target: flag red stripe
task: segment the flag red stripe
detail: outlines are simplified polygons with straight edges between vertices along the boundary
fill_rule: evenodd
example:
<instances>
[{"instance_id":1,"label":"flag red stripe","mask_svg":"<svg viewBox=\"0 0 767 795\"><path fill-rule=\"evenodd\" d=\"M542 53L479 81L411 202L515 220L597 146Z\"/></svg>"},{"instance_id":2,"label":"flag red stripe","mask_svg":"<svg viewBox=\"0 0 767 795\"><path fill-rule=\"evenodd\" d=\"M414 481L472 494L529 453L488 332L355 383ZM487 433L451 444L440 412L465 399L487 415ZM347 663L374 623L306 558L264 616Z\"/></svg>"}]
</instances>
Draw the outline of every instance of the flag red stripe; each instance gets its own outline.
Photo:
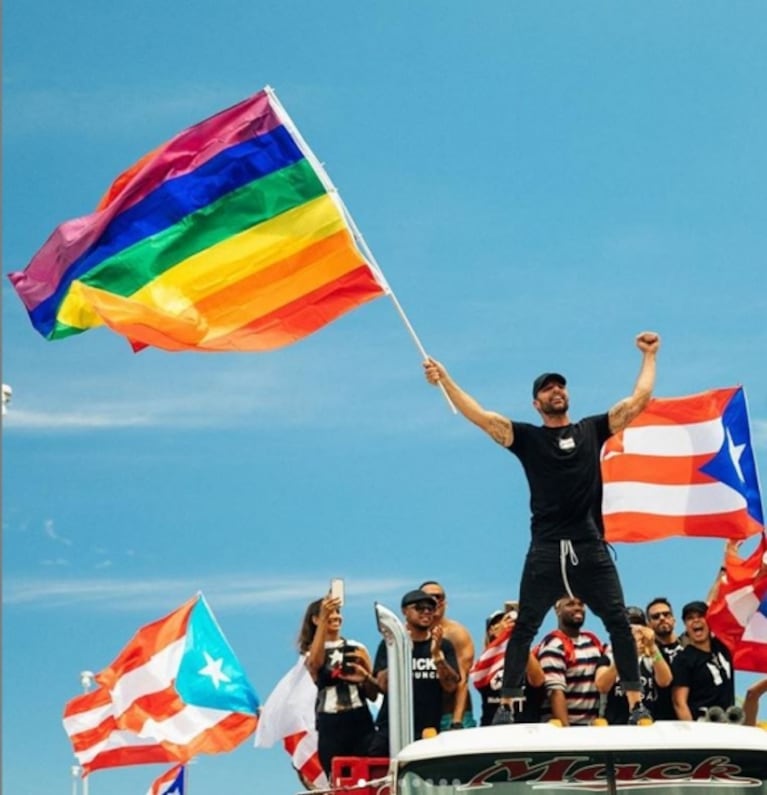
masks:
<instances>
[{"instance_id":1,"label":"flag red stripe","mask_svg":"<svg viewBox=\"0 0 767 795\"><path fill-rule=\"evenodd\" d=\"M162 649L185 635L189 615L199 599L195 596L171 614L140 629L110 666L101 671L96 677L98 682L107 687L112 688L121 676L144 665Z\"/></svg>"},{"instance_id":2,"label":"flag red stripe","mask_svg":"<svg viewBox=\"0 0 767 795\"><path fill-rule=\"evenodd\" d=\"M147 718L159 721L163 721L182 711L186 705L175 689L175 684L171 684L163 690L143 696L135 700L126 712L119 716L117 721L121 728L140 733Z\"/></svg>"},{"instance_id":3,"label":"flag red stripe","mask_svg":"<svg viewBox=\"0 0 767 795\"><path fill-rule=\"evenodd\" d=\"M630 512L614 513L605 518L608 540L612 542L637 542L652 541L674 535L728 538L738 540L747 538L762 530L761 526L750 517L745 509L728 513L692 516L667 516L650 513Z\"/></svg>"},{"instance_id":4,"label":"flag red stripe","mask_svg":"<svg viewBox=\"0 0 767 795\"><path fill-rule=\"evenodd\" d=\"M180 759L174 746L170 744L154 744L156 745L138 746L110 749L99 754L91 761L82 765L84 771L86 775L96 770L105 768L155 763L189 761L185 759Z\"/></svg>"},{"instance_id":5,"label":"flag red stripe","mask_svg":"<svg viewBox=\"0 0 767 795\"><path fill-rule=\"evenodd\" d=\"M70 740L72 744L75 754L81 753L86 751L92 747L107 740L107 739L112 732L118 730L118 725L114 718L110 716L96 727L70 736Z\"/></svg>"},{"instance_id":6,"label":"flag red stripe","mask_svg":"<svg viewBox=\"0 0 767 795\"><path fill-rule=\"evenodd\" d=\"M713 454L673 457L624 453L603 460L602 465L603 478L605 482L638 482L652 484L675 485L691 485L717 483L716 479L700 471L701 467L713 458Z\"/></svg>"},{"instance_id":7,"label":"flag red stripe","mask_svg":"<svg viewBox=\"0 0 767 795\"><path fill-rule=\"evenodd\" d=\"M256 729L258 721L257 716L241 713L231 713L214 726L204 731L183 747L190 757L203 753L211 754L231 751L246 739L253 734Z\"/></svg>"},{"instance_id":8,"label":"flag red stripe","mask_svg":"<svg viewBox=\"0 0 767 795\"><path fill-rule=\"evenodd\" d=\"M717 389L693 395L675 398L652 399L643 412L630 423L632 428L651 426L674 425L685 425L715 419L721 415L738 388L739 387Z\"/></svg>"},{"instance_id":9,"label":"flag red stripe","mask_svg":"<svg viewBox=\"0 0 767 795\"><path fill-rule=\"evenodd\" d=\"M290 754L294 765L305 779L311 782L316 782L325 775L316 751L311 754L307 759L302 762L296 758L296 753L301 743L308 734L307 730L283 737L283 744L286 751Z\"/></svg>"},{"instance_id":10,"label":"flag red stripe","mask_svg":"<svg viewBox=\"0 0 767 795\"><path fill-rule=\"evenodd\" d=\"M111 703L111 698L109 692L104 688L98 688L90 692L79 695L73 698L66 703L63 715L66 718L95 709L99 707L105 706Z\"/></svg>"}]
</instances>

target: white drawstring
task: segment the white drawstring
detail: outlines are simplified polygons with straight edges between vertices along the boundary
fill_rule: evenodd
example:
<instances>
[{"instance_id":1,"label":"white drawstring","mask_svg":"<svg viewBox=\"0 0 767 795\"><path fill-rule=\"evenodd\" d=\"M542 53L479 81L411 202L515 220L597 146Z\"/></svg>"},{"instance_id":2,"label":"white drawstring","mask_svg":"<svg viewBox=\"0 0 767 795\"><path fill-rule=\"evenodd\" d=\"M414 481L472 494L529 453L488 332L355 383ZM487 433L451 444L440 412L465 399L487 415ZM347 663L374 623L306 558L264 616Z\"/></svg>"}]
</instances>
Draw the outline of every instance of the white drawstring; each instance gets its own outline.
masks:
<instances>
[{"instance_id":1,"label":"white drawstring","mask_svg":"<svg viewBox=\"0 0 767 795\"><path fill-rule=\"evenodd\" d=\"M574 599L574 595L567 577L566 564L568 556L572 566L577 566L579 561L571 540L563 538L560 542L560 565L563 583L569 597Z\"/></svg>"}]
</instances>

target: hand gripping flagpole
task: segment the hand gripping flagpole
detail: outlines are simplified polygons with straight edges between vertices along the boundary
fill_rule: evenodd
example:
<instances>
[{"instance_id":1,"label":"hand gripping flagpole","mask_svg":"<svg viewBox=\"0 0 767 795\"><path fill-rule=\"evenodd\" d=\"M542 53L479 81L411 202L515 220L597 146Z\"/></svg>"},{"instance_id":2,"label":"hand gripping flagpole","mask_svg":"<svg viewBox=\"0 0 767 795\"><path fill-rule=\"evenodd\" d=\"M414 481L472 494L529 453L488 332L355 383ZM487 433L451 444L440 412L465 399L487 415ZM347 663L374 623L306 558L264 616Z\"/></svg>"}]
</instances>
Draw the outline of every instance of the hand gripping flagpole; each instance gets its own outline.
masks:
<instances>
[{"instance_id":1,"label":"hand gripping flagpole","mask_svg":"<svg viewBox=\"0 0 767 795\"><path fill-rule=\"evenodd\" d=\"M366 242L353 218L349 212L337 189L327 173L322 163L316 156L303 137L271 86L265 86L265 91L278 115L317 174L331 199L343 216L376 279L385 292L391 299L395 308L424 360L430 358ZM437 383L453 413L458 413L442 382Z\"/></svg>"}]
</instances>

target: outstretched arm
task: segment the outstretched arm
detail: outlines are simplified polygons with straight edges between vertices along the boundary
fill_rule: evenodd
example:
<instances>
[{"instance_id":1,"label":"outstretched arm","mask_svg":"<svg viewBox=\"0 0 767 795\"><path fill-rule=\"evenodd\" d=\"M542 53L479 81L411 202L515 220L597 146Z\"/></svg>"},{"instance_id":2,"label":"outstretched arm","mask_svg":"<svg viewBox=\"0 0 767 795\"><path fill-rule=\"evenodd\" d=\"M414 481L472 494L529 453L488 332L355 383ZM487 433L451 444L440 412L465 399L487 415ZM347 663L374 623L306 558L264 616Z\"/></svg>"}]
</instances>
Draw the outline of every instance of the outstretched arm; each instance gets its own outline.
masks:
<instances>
[{"instance_id":1,"label":"outstretched arm","mask_svg":"<svg viewBox=\"0 0 767 795\"><path fill-rule=\"evenodd\" d=\"M758 707L760 698L767 690L767 677L751 686L747 691L743 704L745 719L744 721L746 725L755 726L757 721Z\"/></svg>"},{"instance_id":2,"label":"outstretched arm","mask_svg":"<svg viewBox=\"0 0 767 795\"><path fill-rule=\"evenodd\" d=\"M443 365L432 358L428 358L424 363L424 368L427 381L434 385L441 384L458 411L467 419L483 430L497 442L505 447L510 446L513 440L513 428L511 420L497 413L486 410L478 402L455 383Z\"/></svg>"},{"instance_id":3,"label":"outstretched arm","mask_svg":"<svg viewBox=\"0 0 767 795\"><path fill-rule=\"evenodd\" d=\"M632 394L620 401L611 408L608 414L610 432L614 434L622 430L643 411L651 398L656 376L656 357L660 344L660 336L654 332L643 332L636 336L636 344L643 356L639 374Z\"/></svg>"}]
</instances>

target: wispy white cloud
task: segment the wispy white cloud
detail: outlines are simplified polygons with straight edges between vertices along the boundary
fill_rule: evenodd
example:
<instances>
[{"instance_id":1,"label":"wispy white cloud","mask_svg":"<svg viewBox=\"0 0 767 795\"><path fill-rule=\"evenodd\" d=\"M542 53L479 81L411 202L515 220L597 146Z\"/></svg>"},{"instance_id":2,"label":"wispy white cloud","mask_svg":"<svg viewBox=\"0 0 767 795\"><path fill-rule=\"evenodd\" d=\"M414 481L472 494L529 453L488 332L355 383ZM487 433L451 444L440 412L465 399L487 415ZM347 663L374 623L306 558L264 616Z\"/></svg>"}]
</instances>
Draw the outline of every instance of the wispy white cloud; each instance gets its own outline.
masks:
<instances>
[{"instance_id":1,"label":"wispy white cloud","mask_svg":"<svg viewBox=\"0 0 767 795\"><path fill-rule=\"evenodd\" d=\"M103 578L83 579L65 579L10 577L6 579L3 592L3 604L8 607L19 606L45 609L73 607L122 612L138 610L164 611L179 605L201 589L214 607L235 611L267 608L276 604L294 603L302 605L327 589L327 580L315 578L277 577L266 578L256 575L221 575L215 577L166 579L124 580ZM346 589L349 597L384 596L399 596L410 584L410 580L395 578L377 578L357 581Z\"/></svg>"},{"instance_id":2,"label":"wispy white cloud","mask_svg":"<svg viewBox=\"0 0 767 795\"><path fill-rule=\"evenodd\" d=\"M54 521L51 519L46 519L44 523L44 533L49 539L66 546L72 546L72 540L59 534L55 528Z\"/></svg>"},{"instance_id":3,"label":"wispy white cloud","mask_svg":"<svg viewBox=\"0 0 767 795\"><path fill-rule=\"evenodd\" d=\"M40 562L42 566L51 567L64 567L69 566L69 562L67 559L59 557L54 559L44 559Z\"/></svg>"},{"instance_id":4,"label":"wispy white cloud","mask_svg":"<svg viewBox=\"0 0 767 795\"><path fill-rule=\"evenodd\" d=\"M358 427L378 431L410 433L444 417L448 410L438 392L429 388L422 377L419 358L408 350L407 357L387 352L403 339L372 339L366 352L361 350L351 324L351 334L333 334L269 356L228 358L208 357L204 380L199 380L200 369L190 370L187 358L148 353L146 362L126 361L132 375L126 380L125 367L60 384L55 393L36 371L19 375L14 405L4 420L4 431L12 433L97 433L104 430L127 428L175 428L182 429L244 427ZM413 407L411 398L424 397L421 408Z\"/></svg>"},{"instance_id":5,"label":"wispy white cloud","mask_svg":"<svg viewBox=\"0 0 767 795\"><path fill-rule=\"evenodd\" d=\"M236 93L236 87L190 85L186 86L122 86L117 99L113 87L95 88L87 91L61 87L22 88L21 83L5 82L6 96L5 135L28 135L77 133L92 137L106 137L132 130L145 129L151 124L170 125L170 135L179 126L190 125L202 118L219 110L228 97L232 104L247 96L247 89L241 94Z\"/></svg>"},{"instance_id":6,"label":"wispy white cloud","mask_svg":"<svg viewBox=\"0 0 767 795\"><path fill-rule=\"evenodd\" d=\"M151 417L145 416L124 414L119 406L97 412L87 411L40 411L20 409L8 413L5 423L8 429L43 430L52 431L91 430L143 426L148 426L153 424Z\"/></svg>"}]
</instances>

